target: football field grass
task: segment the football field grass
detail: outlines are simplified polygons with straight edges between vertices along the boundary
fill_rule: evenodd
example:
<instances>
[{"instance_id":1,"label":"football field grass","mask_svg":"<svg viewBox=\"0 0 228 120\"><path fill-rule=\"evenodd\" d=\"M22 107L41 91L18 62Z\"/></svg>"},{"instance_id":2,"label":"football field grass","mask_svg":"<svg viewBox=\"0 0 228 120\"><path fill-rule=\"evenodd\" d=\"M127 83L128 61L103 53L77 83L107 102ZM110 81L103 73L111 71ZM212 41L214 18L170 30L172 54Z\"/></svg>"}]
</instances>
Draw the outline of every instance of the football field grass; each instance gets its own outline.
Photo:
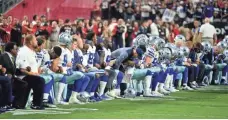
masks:
<instances>
[{"instance_id":1,"label":"football field grass","mask_svg":"<svg viewBox=\"0 0 228 120\"><path fill-rule=\"evenodd\" d=\"M115 119L127 118L131 119L132 118L142 119L144 118L151 119L162 118L160 119L173 118L173 119L180 118L199 118L199 119L203 118L207 119L208 118L228 118L228 86L209 86L196 91L181 91L176 93L172 93L171 95L164 98L145 98L141 97L133 99L121 99L109 101L104 101L97 103L91 103L84 105L78 105L60 106L56 109L50 109L42 111L30 110L19 110L2 114L1 113L0 118L10 119L21 118L30 119L34 118L39 119L51 118L58 119L65 119L70 118L74 119L81 118L89 118L87 119L94 118Z\"/></svg>"}]
</instances>

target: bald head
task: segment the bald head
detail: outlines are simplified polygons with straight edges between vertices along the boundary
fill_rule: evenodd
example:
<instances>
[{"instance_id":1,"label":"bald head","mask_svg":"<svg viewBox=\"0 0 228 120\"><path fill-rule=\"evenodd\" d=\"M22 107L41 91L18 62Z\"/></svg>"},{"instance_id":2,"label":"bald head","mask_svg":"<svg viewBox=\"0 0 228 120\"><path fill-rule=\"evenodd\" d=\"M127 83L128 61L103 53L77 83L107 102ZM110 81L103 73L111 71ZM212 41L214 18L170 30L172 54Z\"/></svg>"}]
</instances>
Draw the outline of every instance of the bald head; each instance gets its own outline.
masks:
<instances>
[{"instance_id":1,"label":"bald head","mask_svg":"<svg viewBox=\"0 0 228 120\"><path fill-rule=\"evenodd\" d=\"M210 23L210 19L209 18L205 18L204 22L205 20L205 23Z\"/></svg>"},{"instance_id":2,"label":"bald head","mask_svg":"<svg viewBox=\"0 0 228 120\"><path fill-rule=\"evenodd\" d=\"M30 48L32 49L36 49L38 46L37 41L35 36L31 34L28 34L25 38L25 45Z\"/></svg>"}]
</instances>

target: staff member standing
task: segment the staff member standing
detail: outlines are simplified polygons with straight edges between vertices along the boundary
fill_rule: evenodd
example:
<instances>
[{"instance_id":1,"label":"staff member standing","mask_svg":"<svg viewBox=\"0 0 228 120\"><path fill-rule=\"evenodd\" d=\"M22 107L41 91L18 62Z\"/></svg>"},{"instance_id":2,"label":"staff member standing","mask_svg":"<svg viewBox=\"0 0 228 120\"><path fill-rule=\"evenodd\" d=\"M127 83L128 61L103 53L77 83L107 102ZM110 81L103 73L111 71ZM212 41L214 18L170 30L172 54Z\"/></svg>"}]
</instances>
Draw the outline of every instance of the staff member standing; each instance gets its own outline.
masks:
<instances>
[{"instance_id":1,"label":"staff member standing","mask_svg":"<svg viewBox=\"0 0 228 120\"><path fill-rule=\"evenodd\" d=\"M33 90L33 102L31 106L31 109L35 109L40 110L44 109L42 103L43 99L44 87L45 82L43 78L39 76L38 69L39 68L38 64L36 60L36 54L35 50L37 47L37 41L34 35L27 35L25 39L25 45L19 50L18 55L16 61L16 65L19 70L20 68L20 70L22 74L20 77L22 77L22 79L28 83L28 87L26 93L24 93L28 96L31 89Z\"/></svg>"},{"instance_id":2,"label":"staff member standing","mask_svg":"<svg viewBox=\"0 0 228 120\"><path fill-rule=\"evenodd\" d=\"M216 30L214 26L210 24L210 19L209 18L205 18L205 22L201 27L199 31L201 40L203 41L201 42L205 41L209 41L213 46L214 44L215 43L217 39Z\"/></svg>"}]
</instances>

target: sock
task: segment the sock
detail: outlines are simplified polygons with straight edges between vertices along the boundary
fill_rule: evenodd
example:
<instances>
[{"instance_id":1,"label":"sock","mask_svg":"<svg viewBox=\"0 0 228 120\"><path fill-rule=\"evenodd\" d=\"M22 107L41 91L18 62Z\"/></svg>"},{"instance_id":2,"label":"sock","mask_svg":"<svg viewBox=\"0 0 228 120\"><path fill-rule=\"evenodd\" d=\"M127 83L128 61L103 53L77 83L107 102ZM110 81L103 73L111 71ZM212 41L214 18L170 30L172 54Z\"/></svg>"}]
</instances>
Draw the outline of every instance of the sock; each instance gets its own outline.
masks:
<instances>
[{"instance_id":1,"label":"sock","mask_svg":"<svg viewBox=\"0 0 228 120\"><path fill-rule=\"evenodd\" d=\"M81 87L79 92L84 92L90 81L90 78L88 76L84 76L86 77L83 77L83 79Z\"/></svg>"},{"instance_id":2,"label":"sock","mask_svg":"<svg viewBox=\"0 0 228 120\"><path fill-rule=\"evenodd\" d=\"M104 90L106 86L107 82L103 81L100 81L100 88L98 94L99 92L99 96L102 96L104 92Z\"/></svg>"},{"instance_id":3,"label":"sock","mask_svg":"<svg viewBox=\"0 0 228 120\"><path fill-rule=\"evenodd\" d=\"M73 91L72 92L71 97L76 98L78 97L76 96L80 93Z\"/></svg>"},{"instance_id":4,"label":"sock","mask_svg":"<svg viewBox=\"0 0 228 120\"><path fill-rule=\"evenodd\" d=\"M162 77L162 76L157 75L152 81L152 91L155 91L159 81Z\"/></svg>"},{"instance_id":5,"label":"sock","mask_svg":"<svg viewBox=\"0 0 228 120\"><path fill-rule=\"evenodd\" d=\"M135 80L136 82L136 92L142 92L141 88L141 84L142 84L141 80Z\"/></svg>"},{"instance_id":6,"label":"sock","mask_svg":"<svg viewBox=\"0 0 228 120\"><path fill-rule=\"evenodd\" d=\"M179 89L182 85L182 79L181 79L177 81L179 82L178 83L177 87L179 87Z\"/></svg>"},{"instance_id":7,"label":"sock","mask_svg":"<svg viewBox=\"0 0 228 120\"><path fill-rule=\"evenodd\" d=\"M153 91L158 92L158 88L159 82L158 82L155 87L155 90Z\"/></svg>"},{"instance_id":8,"label":"sock","mask_svg":"<svg viewBox=\"0 0 228 120\"><path fill-rule=\"evenodd\" d=\"M117 77L117 82L116 89L120 88L120 85L124 77L124 73L119 71Z\"/></svg>"},{"instance_id":9,"label":"sock","mask_svg":"<svg viewBox=\"0 0 228 120\"><path fill-rule=\"evenodd\" d=\"M149 93L150 95L150 86L152 78L152 74L149 70L147 73L147 75L144 80L144 94L148 95Z\"/></svg>"},{"instance_id":10,"label":"sock","mask_svg":"<svg viewBox=\"0 0 228 120\"><path fill-rule=\"evenodd\" d=\"M174 78L173 80L173 75L170 75L170 77L169 88L173 88Z\"/></svg>"},{"instance_id":11,"label":"sock","mask_svg":"<svg viewBox=\"0 0 228 120\"><path fill-rule=\"evenodd\" d=\"M164 83L159 83L159 89L164 89Z\"/></svg>"},{"instance_id":12,"label":"sock","mask_svg":"<svg viewBox=\"0 0 228 120\"><path fill-rule=\"evenodd\" d=\"M58 87L57 98L56 98L58 102L61 101L61 97L63 93L64 89L66 86L66 84L64 83L59 82L58 85Z\"/></svg>"},{"instance_id":13,"label":"sock","mask_svg":"<svg viewBox=\"0 0 228 120\"><path fill-rule=\"evenodd\" d=\"M126 83L122 83L120 84L120 88L121 92L120 90L120 95L124 95L124 92L127 88L127 84Z\"/></svg>"},{"instance_id":14,"label":"sock","mask_svg":"<svg viewBox=\"0 0 228 120\"><path fill-rule=\"evenodd\" d=\"M49 93L44 93L43 98L43 102L48 102Z\"/></svg>"},{"instance_id":15,"label":"sock","mask_svg":"<svg viewBox=\"0 0 228 120\"><path fill-rule=\"evenodd\" d=\"M186 67L183 73L183 84L187 84L188 82L188 68Z\"/></svg>"},{"instance_id":16,"label":"sock","mask_svg":"<svg viewBox=\"0 0 228 120\"><path fill-rule=\"evenodd\" d=\"M170 86L171 76L168 74L166 77L165 84L165 88L169 88Z\"/></svg>"},{"instance_id":17,"label":"sock","mask_svg":"<svg viewBox=\"0 0 228 120\"><path fill-rule=\"evenodd\" d=\"M67 96L69 92L70 93L71 93L68 89L68 84L65 84L65 88L64 86L62 97L65 102L68 98ZM72 91L72 90L71 89L71 91Z\"/></svg>"}]
</instances>

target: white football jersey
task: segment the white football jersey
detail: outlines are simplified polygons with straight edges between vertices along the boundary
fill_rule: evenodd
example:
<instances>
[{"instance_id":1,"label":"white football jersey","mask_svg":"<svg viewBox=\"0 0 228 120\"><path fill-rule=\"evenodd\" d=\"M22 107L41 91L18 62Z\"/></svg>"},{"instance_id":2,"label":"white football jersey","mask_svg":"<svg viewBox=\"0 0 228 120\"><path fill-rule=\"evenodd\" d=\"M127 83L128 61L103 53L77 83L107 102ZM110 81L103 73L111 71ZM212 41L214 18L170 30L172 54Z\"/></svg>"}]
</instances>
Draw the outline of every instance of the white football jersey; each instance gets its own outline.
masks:
<instances>
[{"instance_id":1,"label":"white football jersey","mask_svg":"<svg viewBox=\"0 0 228 120\"><path fill-rule=\"evenodd\" d=\"M104 62L107 63L109 63L111 60L111 50L104 47L103 49L105 54L104 58Z\"/></svg>"},{"instance_id":2,"label":"white football jersey","mask_svg":"<svg viewBox=\"0 0 228 120\"><path fill-rule=\"evenodd\" d=\"M94 60L95 56L96 48L95 46L91 47L91 45L87 51L87 55L86 53L83 57L83 66L85 63L85 66L92 67L94 67ZM87 60L87 64L86 66L86 62Z\"/></svg>"},{"instance_id":3,"label":"white football jersey","mask_svg":"<svg viewBox=\"0 0 228 120\"><path fill-rule=\"evenodd\" d=\"M43 49L45 50L40 51L42 52L37 53L37 56L40 56L38 57L37 58L37 61L39 65L40 68L41 66L41 68L44 72L45 73L50 74L48 73L52 73L50 69L50 67L52 63L53 60L51 60L50 56L47 50Z\"/></svg>"},{"instance_id":4,"label":"white football jersey","mask_svg":"<svg viewBox=\"0 0 228 120\"><path fill-rule=\"evenodd\" d=\"M80 56L80 63L83 63L83 54L81 50L80 49L76 49L76 51L78 55L79 58Z\"/></svg>"},{"instance_id":5,"label":"white football jersey","mask_svg":"<svg viewBox=\"0 0 228 120\"><path fill-rule=\"evenodd\" d=\"M67 67L67 63L72 62L72 54L69 49L65 48L64 48L60 46L60 47L62 50L62 52L60 56L60 62L59 66L62 66L63 70L63 71L64 74L68 74L67 70L71 68Z\"/></svg>"}]
</instances>

